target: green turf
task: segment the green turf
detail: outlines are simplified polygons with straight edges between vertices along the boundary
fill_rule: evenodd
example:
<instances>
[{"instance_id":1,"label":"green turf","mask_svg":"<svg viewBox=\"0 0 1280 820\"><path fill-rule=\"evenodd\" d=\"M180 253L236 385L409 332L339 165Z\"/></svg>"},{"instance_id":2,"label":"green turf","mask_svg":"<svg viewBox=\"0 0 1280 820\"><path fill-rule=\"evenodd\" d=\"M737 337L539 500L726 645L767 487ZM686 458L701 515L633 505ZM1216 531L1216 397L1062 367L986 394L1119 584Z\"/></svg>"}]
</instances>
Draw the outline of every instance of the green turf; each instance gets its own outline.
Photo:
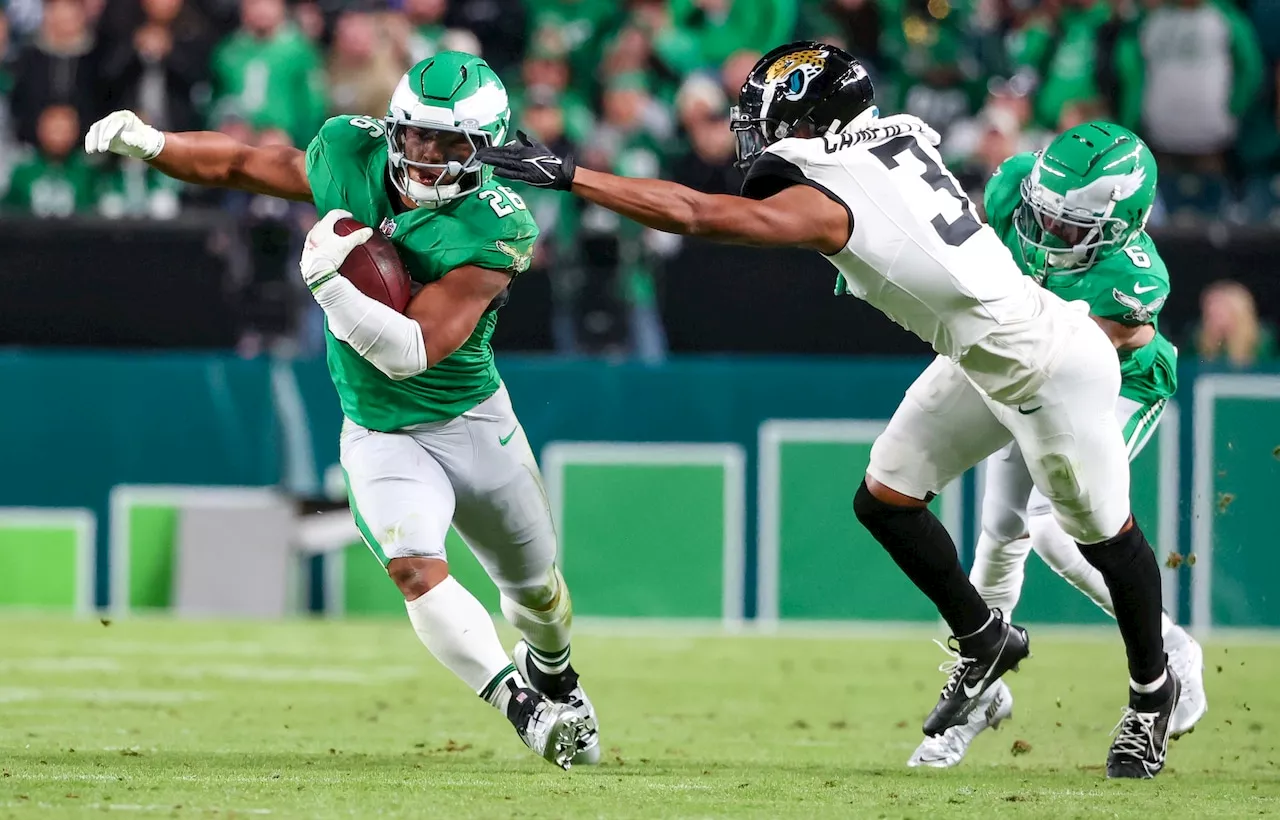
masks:
<instances>
[{"instance_id":1,"label":"green turf","mask_svg":"<svg viewBox=\"0 0 1280 820\"><path fill-rule=\"evenodd\" d=\"M1118 639L1065 638L1033 631L1034 656L1011 681L1016 699L1014 722L980 740L961 769L911 772L902 765L919 739L919 720L934 703L942 656L922 632L881 638L714 637L585 635L576 643L575 661L602 717L606 761L598 768L559 772L525 750L505 721L437 667L402 621L256 624L130 620L113 623L0 619L0 817L334 817L879 818L1251 817L1280 814L1276 725L1280 718L1280 646L1221 642L1206 647L1211 710L1196 733L1172 746L1169 769L1155 782L1106 782L1100 769L1125 686Z\"/></svg>"}]
</instances>

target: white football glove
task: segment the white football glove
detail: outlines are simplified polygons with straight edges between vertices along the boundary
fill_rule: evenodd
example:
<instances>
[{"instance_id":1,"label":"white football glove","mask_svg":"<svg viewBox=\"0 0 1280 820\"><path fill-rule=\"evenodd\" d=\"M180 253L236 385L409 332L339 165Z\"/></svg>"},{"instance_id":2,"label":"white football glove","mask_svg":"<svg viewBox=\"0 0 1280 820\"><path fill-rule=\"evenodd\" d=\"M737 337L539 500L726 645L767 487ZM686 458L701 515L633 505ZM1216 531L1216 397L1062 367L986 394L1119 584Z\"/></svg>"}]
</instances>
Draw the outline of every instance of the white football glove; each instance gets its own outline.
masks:
<instances>
[{"instance_id":1,"label":"white football glove","mask_svg":"<svg viewBox=\"0 0 1280 820\"><path fill-rule=\"evenodd\" d=\"M338 269L351 251L368 240L372 236L373 230L367 227L345 236L336 235L334 228L336 222L344 218L350 218L353 214L344 210L331 210L313 226L306 236L300 260L300 268L303 279L313 294L326 282L339 275Z\"/></svg>"},{"instance_id":2,"label":"white football glove","mask_svg":"<svg viewBox=\"0 0 1280 820\"><path fill-rule=\"evenodd\" d=\"M159 155L164 146L165 138L163 133L139 119L132 111L119 110L94 123L90 128L85 138L85 151L89 154L104 153L108 152L149 161Z\"/></svg>"}]
</instances>

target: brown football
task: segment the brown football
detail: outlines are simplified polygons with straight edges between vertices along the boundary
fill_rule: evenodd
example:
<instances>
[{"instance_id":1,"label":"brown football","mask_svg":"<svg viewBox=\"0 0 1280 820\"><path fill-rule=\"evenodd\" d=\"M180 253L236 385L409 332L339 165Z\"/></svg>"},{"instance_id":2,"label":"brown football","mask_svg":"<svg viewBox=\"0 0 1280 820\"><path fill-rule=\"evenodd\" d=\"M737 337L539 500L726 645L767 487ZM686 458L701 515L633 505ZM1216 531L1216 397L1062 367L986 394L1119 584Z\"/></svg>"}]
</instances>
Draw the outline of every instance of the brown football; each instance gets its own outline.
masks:
<instances>
[{"instance_id":1,"label":"brown football","mask_svg":"<svg viewBox=\"0 0 1280 820\"><path fill-rule=\"evenodd\" d=\"M411 279L395 248L388 239L375 229L369 240L353 249L339 268L339 272L354 284L362 293L403 313L411 298ZM338 235L347 235L367 226L351 218L344 218L335 223L334 230Z\"/></svg>"}]
</instances>

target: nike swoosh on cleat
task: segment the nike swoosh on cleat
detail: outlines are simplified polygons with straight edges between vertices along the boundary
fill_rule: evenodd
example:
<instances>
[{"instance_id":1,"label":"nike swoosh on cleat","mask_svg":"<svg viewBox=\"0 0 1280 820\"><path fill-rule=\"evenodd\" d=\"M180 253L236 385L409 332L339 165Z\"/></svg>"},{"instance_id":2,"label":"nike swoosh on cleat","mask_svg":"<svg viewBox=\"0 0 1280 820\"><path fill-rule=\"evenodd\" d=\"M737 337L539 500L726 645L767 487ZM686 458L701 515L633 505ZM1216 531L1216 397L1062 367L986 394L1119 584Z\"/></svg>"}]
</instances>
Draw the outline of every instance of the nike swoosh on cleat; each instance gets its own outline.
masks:
<instances>
[{"instance_id":1,"label":"nike swoosh on cleat","mask_svg":"<svg viewBox=\"0 0 1280 820\"><path fill-rule=\"evenodd\" d=\"M1038 406L1029 410L1025 410L1019 405L1017 409L1020 414L1027 415L1034 413L1042 409L1042 406Z\"/></svg>"}]
</instances>

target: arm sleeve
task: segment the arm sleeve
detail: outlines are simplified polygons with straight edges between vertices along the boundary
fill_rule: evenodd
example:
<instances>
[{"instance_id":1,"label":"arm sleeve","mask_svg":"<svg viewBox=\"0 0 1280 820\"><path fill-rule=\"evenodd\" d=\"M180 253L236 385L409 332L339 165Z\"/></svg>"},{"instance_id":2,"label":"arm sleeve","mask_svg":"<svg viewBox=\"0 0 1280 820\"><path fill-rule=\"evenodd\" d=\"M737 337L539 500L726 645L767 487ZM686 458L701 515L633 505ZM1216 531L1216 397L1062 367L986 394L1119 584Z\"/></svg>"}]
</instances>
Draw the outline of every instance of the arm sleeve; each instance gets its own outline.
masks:
<instances>
[{"instance_id":1,"label":"arm sleeve","mask_svg":"<svg viewBox=\"0 0 1280 820\"><path fill-rule=\"evenodd\" d=\"M335 338L346 343L358 354L390 378L398 381L417 375L428 369L427 351L421 328L416 321L363 294L345 277L338 275L321 285L314 295L317 302L325 312L329 329Z\"/></svg>"}]
</instances>

